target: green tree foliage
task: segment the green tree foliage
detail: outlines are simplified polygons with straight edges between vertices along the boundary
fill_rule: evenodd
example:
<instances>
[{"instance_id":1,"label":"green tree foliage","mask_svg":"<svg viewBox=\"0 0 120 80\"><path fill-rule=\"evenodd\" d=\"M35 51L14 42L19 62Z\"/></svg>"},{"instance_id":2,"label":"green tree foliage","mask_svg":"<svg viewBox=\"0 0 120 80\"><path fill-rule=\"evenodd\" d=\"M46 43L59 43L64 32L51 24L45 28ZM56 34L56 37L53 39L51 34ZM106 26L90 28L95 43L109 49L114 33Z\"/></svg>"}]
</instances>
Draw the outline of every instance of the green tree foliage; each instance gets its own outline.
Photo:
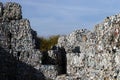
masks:
<instances>
[{"instance_id":1,"label":"green tree foliage","mask_svg":"<svg viewBox=\"0 0 120 80\"><path fill-rule=\"evenodd\" d=\"M55 35L57 36L52 36L48 38L41 37L39 38L40 40L40 50L43 51L47 51L51 49L51 47L55 45L55 43L56 45L59 37L59 35Z\"/></svg>"}]
</instances>

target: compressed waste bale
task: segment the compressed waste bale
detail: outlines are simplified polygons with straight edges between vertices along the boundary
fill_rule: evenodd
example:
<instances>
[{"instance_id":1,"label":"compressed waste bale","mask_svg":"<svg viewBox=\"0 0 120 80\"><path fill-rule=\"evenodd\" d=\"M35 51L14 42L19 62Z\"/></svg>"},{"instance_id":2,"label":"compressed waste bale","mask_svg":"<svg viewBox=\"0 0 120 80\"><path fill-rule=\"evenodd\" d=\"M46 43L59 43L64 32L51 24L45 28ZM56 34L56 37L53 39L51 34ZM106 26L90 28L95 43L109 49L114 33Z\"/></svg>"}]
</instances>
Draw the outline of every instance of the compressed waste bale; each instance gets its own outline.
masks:
<instances>
[{"instance_id":1,"label":"compressed waste bale","mask_svg":"<svg viewBox=\"0 0 120 80\"><path fill-rule=\"evenodd\" d=\"M21 7L18 3L7 2L5 5L4 9L4 13L3 14L4 18L11 20L18 20L22 18L22 14Z\"/></svg>"}]
</instances>

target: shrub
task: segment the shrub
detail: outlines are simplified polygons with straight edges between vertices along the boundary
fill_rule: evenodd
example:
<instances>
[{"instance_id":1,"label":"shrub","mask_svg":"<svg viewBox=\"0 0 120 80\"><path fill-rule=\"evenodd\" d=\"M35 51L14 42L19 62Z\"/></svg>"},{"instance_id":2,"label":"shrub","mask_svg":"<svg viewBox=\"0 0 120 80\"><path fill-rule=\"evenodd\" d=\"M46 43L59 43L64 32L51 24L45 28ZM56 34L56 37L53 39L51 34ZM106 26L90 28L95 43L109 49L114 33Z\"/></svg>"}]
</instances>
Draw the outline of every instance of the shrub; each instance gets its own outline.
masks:
<instances>
[{"instance_id":1,"label":"shrub","mask_svg":"<svg viewBox=\"0 0 120 80\"><path fill-rule=\"evenodd\" d=\"M56 43L57 44L59 36L60 35L55 35L57 36L52 36L48 38L41 37L39 38L40 40L40 50L42 51L46 51L50 50L53 45L54 47Z\"/></svg>"}]
</instances>

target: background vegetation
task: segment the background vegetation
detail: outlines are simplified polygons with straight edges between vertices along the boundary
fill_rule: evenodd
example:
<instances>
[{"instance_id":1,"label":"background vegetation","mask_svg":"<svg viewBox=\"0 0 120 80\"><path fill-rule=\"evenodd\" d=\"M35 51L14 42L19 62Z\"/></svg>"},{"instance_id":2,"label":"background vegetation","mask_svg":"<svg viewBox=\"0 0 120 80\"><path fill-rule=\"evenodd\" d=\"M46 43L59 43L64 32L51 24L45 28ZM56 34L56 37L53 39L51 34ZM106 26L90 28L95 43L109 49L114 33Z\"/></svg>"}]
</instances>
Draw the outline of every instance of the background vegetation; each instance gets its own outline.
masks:
<instances>
[{"instance_id":1,"label":"background vegetation","mask_svg":"<svg viewBox=\"0 0 120 80\"><path fill-rule=\"evenodd\" d=\"M39 37L40 43L40 49L42 52L47 51L51 49L51 47L56 45L58 41L59 35L54 35L56 36L51 36L47 38L41 37Z\"/></svg>"}]
</instances>

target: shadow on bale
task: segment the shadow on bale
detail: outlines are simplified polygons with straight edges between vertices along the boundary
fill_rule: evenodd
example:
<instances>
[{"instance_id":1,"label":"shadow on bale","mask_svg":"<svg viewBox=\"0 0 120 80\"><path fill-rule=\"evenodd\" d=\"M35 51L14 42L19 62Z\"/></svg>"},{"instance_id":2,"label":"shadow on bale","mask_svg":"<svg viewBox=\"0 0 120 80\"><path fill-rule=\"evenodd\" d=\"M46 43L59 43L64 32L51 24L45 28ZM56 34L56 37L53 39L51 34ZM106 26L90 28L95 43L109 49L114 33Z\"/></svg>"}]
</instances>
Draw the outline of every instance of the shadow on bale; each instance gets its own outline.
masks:
<instances>
[{"instance_id":1,"label":"shadow on bale","mask_svg":"<svg viewBox=\"0 0 120 80\"><path fill-rule=\"evenodd\" d=\"M0 48L0 80L45 80L45 78L43 74L42 73L31 66L25 63L18 60L11 54L9 52L6 48L6 50L1 47Z\"/></svg>"}]
</instances>

